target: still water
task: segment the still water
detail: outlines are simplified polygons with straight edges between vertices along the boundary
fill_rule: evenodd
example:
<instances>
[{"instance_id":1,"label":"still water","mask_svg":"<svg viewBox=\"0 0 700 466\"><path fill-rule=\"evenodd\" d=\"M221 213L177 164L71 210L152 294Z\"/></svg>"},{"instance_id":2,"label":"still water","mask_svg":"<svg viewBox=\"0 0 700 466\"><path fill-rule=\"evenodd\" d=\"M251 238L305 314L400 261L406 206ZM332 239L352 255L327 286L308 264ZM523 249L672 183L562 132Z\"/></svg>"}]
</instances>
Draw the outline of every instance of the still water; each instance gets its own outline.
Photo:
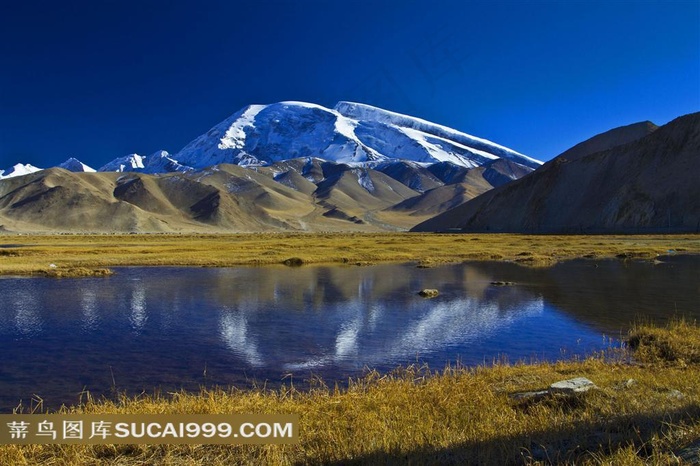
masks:
<instances>
[{"instance_id":1,"label":"still water","mask_svg":"<svg viewBox=\"0 0 700 466\"><path fill-rule=\"evenodd\" d=\"M543 269L527 268L509 263L471 263L424 269L411 264L362 267L323 266L244 268L122 268L109 278L55 279L6 277L0 279L0 411L7 412L20 403L28 407L33 397L42 397L46 408L79 401L80 392L110 396L114 389L131 393L196 389L202 385L273 386L283 383L301 386L312 376L341 382L370 368L386 371L405 364L426 363L436 370L453 363L476 365L500 360L553 360L588 354L616 343L632 321L642 317L661 322L676 314L700 319L700 257L667 257L660 262L574 261ZM440 296L426 300L415 293L424 288L439 288ZM514 286L494 286L493 281L516 282Z\"/></svg>"}]
</instances>

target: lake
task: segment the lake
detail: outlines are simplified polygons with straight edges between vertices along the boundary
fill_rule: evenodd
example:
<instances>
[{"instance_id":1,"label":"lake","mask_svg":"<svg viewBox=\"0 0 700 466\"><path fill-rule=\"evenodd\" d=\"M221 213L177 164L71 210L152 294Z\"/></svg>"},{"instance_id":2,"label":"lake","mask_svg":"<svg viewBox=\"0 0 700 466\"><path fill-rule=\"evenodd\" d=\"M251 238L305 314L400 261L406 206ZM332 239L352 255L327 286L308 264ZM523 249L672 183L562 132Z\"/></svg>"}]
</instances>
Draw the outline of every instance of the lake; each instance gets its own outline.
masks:
<instances>
[{"instance_id":1,"label":"lake","mask_svg":"<svg viewBox=\"0 0 700 466\"><path fill-rule=\"evenodd\" d=\"M57 279L0 277L0 346L0 410L7 413L21 402L27 408L36 396L44 400L44 408L77 403L81 392L110 396L114 389L132 394L155 391L196 390L203 385L278 386L282 383L303 387L311 377L319 376L328 382L344 382L372 368L384 371L416 362L440 370L447 364L477 365L503 361L557 360L586 355L618 344L632 322L641 318L662 324L672 316L700 317L700 257L670 256L657 261L577 260L545 268L529 268L510 263L486 262L418 268L413 264L388 264L369 266L242 267L238 268L131 267L115 269L116 274L106 278ZM416 295L423 288L439 288L440 295L429 300ZM516 282L510 286L495 286L494 281Z\"/></svg>"}]
</instances>

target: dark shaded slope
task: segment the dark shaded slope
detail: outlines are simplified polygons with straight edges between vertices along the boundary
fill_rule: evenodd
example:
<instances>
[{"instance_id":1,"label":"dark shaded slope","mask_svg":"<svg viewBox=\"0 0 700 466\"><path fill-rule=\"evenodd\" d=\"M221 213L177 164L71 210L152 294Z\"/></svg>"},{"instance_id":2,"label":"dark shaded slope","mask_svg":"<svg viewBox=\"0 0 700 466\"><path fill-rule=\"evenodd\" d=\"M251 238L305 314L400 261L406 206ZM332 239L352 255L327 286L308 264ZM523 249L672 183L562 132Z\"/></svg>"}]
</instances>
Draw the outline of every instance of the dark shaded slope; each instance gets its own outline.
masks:
<instances>
[{"instance_id":1,"label":"dark shaded slope","mask_svg":"<svg viewBox=\"0 0 700 466\"><path fill-rule=\"evenodd\" d=\"M627 144L647 136L657 130L658 126L649 121L645 121L613 129L597 135L570 148L558 156L570 160L576 160L591 154Z\"/></svg>"},{"instance_id":2,"label":"dark shaded slope","mask_svg":"<svg viewBox=\"0 0 700 466\"><path fill-rule=\"evenodd\" d=\"M697 232L700 228L700 112L678 118L643 138L625 145L572 160L560 156L531 174L511 183L492 190L464 204L417 225L412 231L445 231L449 230L542 233L592 233Z\"/></svg>"}]
</instances>

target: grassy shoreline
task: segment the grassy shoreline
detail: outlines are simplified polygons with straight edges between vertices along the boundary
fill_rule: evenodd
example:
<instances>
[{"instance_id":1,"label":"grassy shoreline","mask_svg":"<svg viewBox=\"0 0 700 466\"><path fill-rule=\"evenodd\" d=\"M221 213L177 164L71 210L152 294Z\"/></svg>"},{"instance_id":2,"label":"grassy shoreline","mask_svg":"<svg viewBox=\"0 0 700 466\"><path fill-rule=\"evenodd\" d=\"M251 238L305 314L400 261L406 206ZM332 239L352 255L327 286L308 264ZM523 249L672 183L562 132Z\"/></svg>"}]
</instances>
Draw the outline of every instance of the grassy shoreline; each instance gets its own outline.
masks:
<instances>
[{"instance_id":1,"label":"grassy shoreline","mask_svg":"<svg viewBox=\"0 0 700 466\"><path fill-rule=\"evenodd\" d=\"M42 236L20 235L4 236L6 244L0 244L0 274L59 276L85 276L106 275L105 271L93 270L119 266L195 266L218 267L247 265L302 264L333 264L366 265L381 262L416 262L422 266L477 260L511 261L530 266L548 266L560 261L578 258L599 259L609 258L630 259L651 259L667 253L700 254L700 235L627 235L587 236L488 234L353 233L260 233L256 234L199 235L66 235Z\"/></svg>"},{"instance_id":2,"label":"grassy shoreline","mask_svg":"<svg viewBox=\"0 0 700 466\"><path fill-rule=\"evenodd\" d=\"M630 331L628 352L610 358L603 354L580 361L467 368L448 368L438 373L412 366L386 375L372 373L342 389L321 384L303 393L287 386L277 390L204 390L200 393L179 393L163 396L124 397L117 401L91 401L77 407L65 408L62 412L103 413L298 413L300 417L300 443L295 445L144 445L60 446L54 445L0 446L0 464L254 464L385 464L390 463L433 464L523 464L542 463L593 464L679 464L685 448L700 441L700 327L696 324L677 320L665 328L637 326ZM599 388L574 397L556 397L526 401L514 399L512 393L539 389L559 380L584 376L593 381Z\"/></svg>"}]
</instances>

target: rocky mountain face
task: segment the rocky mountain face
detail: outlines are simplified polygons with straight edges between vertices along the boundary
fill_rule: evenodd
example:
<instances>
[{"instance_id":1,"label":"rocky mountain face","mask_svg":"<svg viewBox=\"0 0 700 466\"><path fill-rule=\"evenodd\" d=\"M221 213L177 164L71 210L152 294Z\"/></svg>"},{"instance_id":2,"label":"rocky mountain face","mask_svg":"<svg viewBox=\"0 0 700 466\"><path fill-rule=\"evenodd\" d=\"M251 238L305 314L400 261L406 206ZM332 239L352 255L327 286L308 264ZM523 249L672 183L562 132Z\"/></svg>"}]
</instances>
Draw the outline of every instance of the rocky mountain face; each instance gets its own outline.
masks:
<instances>
[{"instance_id":1,"label":"rocky mountain face","mask_svg":"<svg viewBox=\"0 0 700 466\"><path fill-rule=\"evenodd\" d=\"M647 122L616 129L590 139L565 152L534 172L511 183L498 187L416 226L411 231L515 232L538 233L637 233L700 232L700 112L678 118L659 128Z\"/></svg>"}]
</instances>

